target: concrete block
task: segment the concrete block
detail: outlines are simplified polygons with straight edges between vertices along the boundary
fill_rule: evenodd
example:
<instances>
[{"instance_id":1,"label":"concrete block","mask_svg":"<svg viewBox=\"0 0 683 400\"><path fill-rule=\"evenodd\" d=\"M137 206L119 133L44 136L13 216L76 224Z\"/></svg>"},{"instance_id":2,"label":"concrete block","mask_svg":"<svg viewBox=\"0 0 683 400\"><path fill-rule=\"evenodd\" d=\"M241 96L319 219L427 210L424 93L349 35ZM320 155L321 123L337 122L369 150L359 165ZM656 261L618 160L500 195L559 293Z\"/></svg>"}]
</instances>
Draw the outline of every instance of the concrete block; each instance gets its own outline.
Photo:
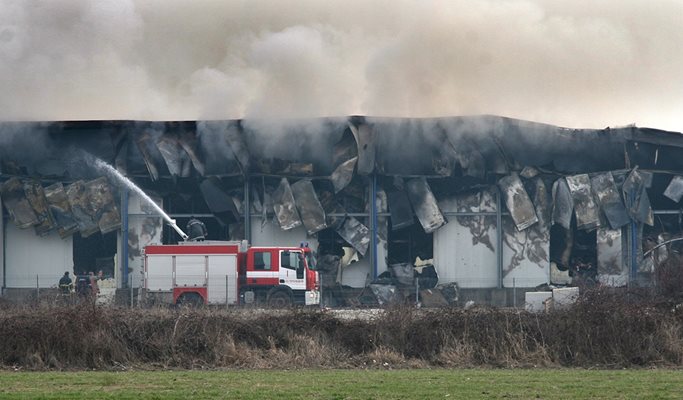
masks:
<instances>
[{"instance_id":1,"label":"concrete block","mask_svg":"<svg viewBox=\"0 0 683 400\"><path fill-rule=\"evenodd\" d=\"M526 292L525 297L525 310L532 312L541 312L545 310L545 304L546 300L551 299L554 292L546 291L544 292Z\"/></svg>"},{"instance_id":2,"label":"concrete block","mask_svg":"<svg viewBox=\"0 0 683 400\"><path fill-rule=\"evenodd\" d=\"M576 302L579 295L579 287L568 287L566 288L561 288L553 289L552 293L553 301L555 308L567 307Z\"/></svg>"}]
</instances>

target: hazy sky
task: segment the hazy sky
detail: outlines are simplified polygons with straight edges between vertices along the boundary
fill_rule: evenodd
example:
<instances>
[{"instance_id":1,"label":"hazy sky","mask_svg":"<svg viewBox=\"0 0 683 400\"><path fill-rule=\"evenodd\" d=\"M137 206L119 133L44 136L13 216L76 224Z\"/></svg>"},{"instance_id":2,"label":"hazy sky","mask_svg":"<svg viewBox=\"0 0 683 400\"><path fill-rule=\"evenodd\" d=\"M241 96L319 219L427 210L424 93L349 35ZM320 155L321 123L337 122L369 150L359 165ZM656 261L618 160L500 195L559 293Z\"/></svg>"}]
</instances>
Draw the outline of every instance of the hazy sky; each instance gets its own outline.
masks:
<instances>
[{"instance_id":1,"label":"hazy sky","mask_svg":"<svg viewBox=\"0 0 683 400\"><path fill-rule=\"evenodd\" d=\"M612 0L408 1L394 0L294 1L58 0L0 0L0 120L137 119L206 119L362 115L420 117L483 114L501 115L572 127L598 128L628 124L683 131L683 1Z\"/></svg>"}]
</instances>

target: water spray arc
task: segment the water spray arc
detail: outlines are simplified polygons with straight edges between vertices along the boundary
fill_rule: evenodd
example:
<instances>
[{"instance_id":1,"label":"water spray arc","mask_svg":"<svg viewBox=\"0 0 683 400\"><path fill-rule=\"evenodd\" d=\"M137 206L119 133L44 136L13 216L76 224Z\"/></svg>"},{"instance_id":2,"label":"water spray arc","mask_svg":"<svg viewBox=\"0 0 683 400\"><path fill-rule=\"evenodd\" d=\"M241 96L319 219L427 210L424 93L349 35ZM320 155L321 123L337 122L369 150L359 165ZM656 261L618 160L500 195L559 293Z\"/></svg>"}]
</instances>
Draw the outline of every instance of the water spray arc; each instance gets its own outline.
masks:
<instances>
[{"instance_id":1,"label":"water spray arc","mask_svg":"<svg viewBox=\"0 0 683 400\"><path fill-rule=\"evenodd\" d=\"M109 176L117 180L117 181L136 193L147 203L153 207L162 217L182 238L184 240L188 240L188 235L178 227L176 221L168 216L160 206L155 202L140 188L129 179L123 175L112 166L97 157L92 156L94 166L106 173Z\"/></svg>"}]
</instances>

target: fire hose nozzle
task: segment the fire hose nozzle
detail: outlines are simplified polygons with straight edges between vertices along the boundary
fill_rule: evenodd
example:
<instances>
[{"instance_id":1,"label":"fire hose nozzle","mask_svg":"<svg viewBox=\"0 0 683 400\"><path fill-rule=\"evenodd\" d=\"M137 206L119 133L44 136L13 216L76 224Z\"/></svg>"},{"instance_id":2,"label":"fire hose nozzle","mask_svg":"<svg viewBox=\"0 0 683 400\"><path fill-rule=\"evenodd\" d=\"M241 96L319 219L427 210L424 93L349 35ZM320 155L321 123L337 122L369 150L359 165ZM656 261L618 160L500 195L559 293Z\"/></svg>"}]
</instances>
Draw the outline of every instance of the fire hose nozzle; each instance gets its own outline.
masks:
<instances>
[{"instance_id":1,"label":"fire hose nozzle","mask_svg":"<svg viewBox=\"0 0 683 400\"><path fill-rule=\"evenodd\" d=\"M177 224L175 219L171 219L169 222L169 224L182 238L186 242L189 237L189 236L179 228Z\"/></svg>"}]
</instances>

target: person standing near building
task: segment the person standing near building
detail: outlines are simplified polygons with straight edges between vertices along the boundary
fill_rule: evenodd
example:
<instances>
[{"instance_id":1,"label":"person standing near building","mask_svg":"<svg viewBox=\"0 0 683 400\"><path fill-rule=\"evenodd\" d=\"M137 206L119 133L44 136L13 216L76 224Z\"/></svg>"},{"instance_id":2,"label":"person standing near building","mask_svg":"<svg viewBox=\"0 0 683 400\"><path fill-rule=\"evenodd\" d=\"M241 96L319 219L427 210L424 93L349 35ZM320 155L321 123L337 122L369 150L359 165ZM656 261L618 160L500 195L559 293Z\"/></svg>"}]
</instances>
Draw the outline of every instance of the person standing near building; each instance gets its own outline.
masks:
<instances>
[{"instance_id":1,"label":"person standing near building","mask_svg":"<svg viewBox=\"0 0 683 400\"><path fill-rule=\"evenodd\" d=\"M193 241L204 241L208 233L205 224L201 221L192 216L188 222L187 225L188 240Z\"/></svg>"},{"instance_id":2,"label":"person standing near building","mask_svg":"<svg viewBox=\"0 0 683 400\"><path fill-rule=\"evenodd\" d=\"M71 291L73 287L73 283L69 275L69 271L66 271L59 281L59 287L62 294L69 294Z\"/></svg>"}]
</instances>

